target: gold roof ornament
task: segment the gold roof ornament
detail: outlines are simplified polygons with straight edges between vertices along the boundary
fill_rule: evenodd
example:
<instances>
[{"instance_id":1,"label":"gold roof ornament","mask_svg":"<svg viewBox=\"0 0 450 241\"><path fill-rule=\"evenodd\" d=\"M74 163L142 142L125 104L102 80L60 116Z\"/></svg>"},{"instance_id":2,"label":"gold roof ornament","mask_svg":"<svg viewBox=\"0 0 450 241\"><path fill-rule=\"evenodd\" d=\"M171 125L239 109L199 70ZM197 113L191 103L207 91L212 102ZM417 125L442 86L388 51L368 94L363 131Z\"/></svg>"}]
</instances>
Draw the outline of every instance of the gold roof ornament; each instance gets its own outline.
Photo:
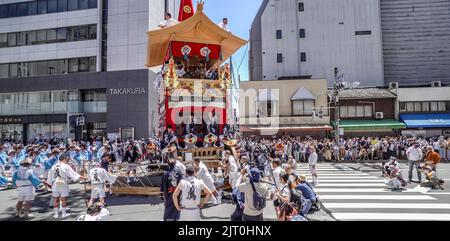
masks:
<instances>
[{"instance_id":1,"label":"gold roof ornament","mask_svg":"<svg viewBox=\"0 0 450 241\"><path fill-rule=\"evenodd\" d=\"M204 2L200 0L197 4L197 12L190 18L173 26L161 29L152 30L147 33L148 37L147 62L146 65L149 68L162 65L166 56L170 41L190 42L195 43L220 45L222 49L222 57L223 61L227 60L234 53L247 43L247 41L226 31L213 22L204 14L203 9Z\"/></svg>"}]
</instances>

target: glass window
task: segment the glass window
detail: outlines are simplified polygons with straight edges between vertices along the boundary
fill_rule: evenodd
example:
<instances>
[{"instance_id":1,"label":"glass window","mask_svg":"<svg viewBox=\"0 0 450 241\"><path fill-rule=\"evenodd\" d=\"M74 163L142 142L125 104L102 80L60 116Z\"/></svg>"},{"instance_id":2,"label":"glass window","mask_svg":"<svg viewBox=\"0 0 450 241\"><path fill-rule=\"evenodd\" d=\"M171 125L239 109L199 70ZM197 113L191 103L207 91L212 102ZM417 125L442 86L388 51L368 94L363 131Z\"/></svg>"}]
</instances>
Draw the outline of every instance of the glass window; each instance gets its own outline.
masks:
<instances>
[{"instance_id":1,"label":"glass window","mask_svg":"<svg viewBox=\"0 0 450 241\"><path fill-rule=\"evenodd\" d=\"M298 5L300 13L301 12L305 11L304 10L304 3L303 2L299 2Z\"/></svg>"},{"instance_id":2,"label":"glass window","mask_svg":"<svg viewBox=\"0 0 450 241\"><path fill-rule=\"evenodd\" d=\"M422 102L422 111L425 112L429 112L430 108L429 107L429 102Z\"/></svg>"},{"instance_id":3,"label":"glass window","mask_svg":"<svg viewBox=\"0 0 450 241\"><path fill-rule=\"evenodd\" d=\"M6 18L8 15L8 5L4 4L5 5L0 5L0 18Z\"/></svg>"},{"instance_id":4,"label":"glass window","mask_svg":"<svg viewBox=\"0 0 450 241\"><path fill-rule=\"evenodd\" d=\"M29 76L36 76L38 75L37 72L38 74L37 69L37 62L29 62L28 65L28 72Z\"/></svg>"},{"instance_id":5,"label":"glass window","mask_svg":"<svg viewBox=\"0 0 450 241\"><path fill-rule=\"evenodd\" d=\"M357 117L364 117L365 115L365 113L364 106L358 106L357 105L356 110Z\"/></svg>"},{"instance_id":6,"label":"glass window","mask_svg":"<svg viewBox=\"0 0 450 241\"><path fill-rule=\"evenodd\" d=\"M90 57L89 60L89 71L92 72L96 72L96 57Z\"/></svg>"},{"instance_id":7,"label":"glass window","mask_svg":"<svg viewBox=\"0 0 450 241\"><path fill-rule=\"evenodd\" d=\"M367 106L364 106L364 117L373 117L373 106L369 106L371 105Z\"/></svg>"},{"instance_id":8,"label":"glass window","mask_svg":"<svg viewBox=\"0 0 450 241\"><path fill-rule=\"evenodd\" d=\"M35 1L30 1L32 2L28 2L28 15L36 15L37 13L37 2Z\"/></svg>"},{"instance_id":9,"label":"glass window","mask_svg":"<svg viewBox=\"0 0 450 241\"><path fill-rule=\"evenodd\" d=\"M87 37L88 33L88 29L87 26L80 26L79 28L78 26L79 35L79 39L77 40L86 40L88 36Z\"/></svg>"},{"instance_id":10,"label":"glass window","mask_svg":"<svg viewBox=\"0 0 450 241\"><path fill-rule=\"evenodd\" d=\"M67 30L67 40L70 41L77 41L78 39L78 32L77 27L68 27Z\"/></svg>"},{"instance_id":11,"label":"glass window","mask_svg":"<svg viewBox=\"0 0 450 241\"><path fill-rule=\"evenodd\" d=\"M282 30L276 30L276 39L282 39Z\"/></svg>"},{"instance_id":12,"label":"glass window","mask_svg":"<svg viewBox=\"0 0 450 241\"><path fill-rule=\"evenodd\" d=\"M57 67L57 73L64 74L68 73L68 60L58 60Z\"/></svg>"},{"instance_id":13,"label":"glass window","mask_svg":"<svg viewBox=\"0 0 450 241\"><path fill-rule=\"evenodd\" d=\"M47 32L47 42L55 42L57 38L57 34L56 29L48 29Z\"/></svg>"},{"instance_id":14,"label":"glass window","mask_svg":"<svg viewBox=\"0 0 450 241\"><path fill-rule=\"evenodd\" d=\"M0 33L0 47L7 47L8 45L8 38L6 33Z\"/></svg>"},{"instance_id":15,"label":"glass window","mask_svg":"<svg viewBox=\"0 0 450 241\"><path fill-rule=\"evenodd\" d=\"M8 7L8 17L16 17L17 15L17 4L9 4Z\"/></svg>"},{"instance_id":16,"label":"glass window","mask_svg":"<svg viewBox=\"0 0 450 241\"><path fill-rule=\"evenodd\" d=\"M41 76L44 75L48 75L49 73L48 62L46 61L38 61L40 62L36 62L37 71L37 75Z\"/></svg>"},{"instance_id":17,"label":"glass window","mask_svg":"<svg viewBox=\"0 0 450 241\"><path fill-rule=\"evenodd\" d=\"M37 13L40 14L46 14L47 12L47 0L38 0L38 9Z\"/></svg>"},{"instance_id":18,"label":"glass window","mask_svg":"<svg viewBox=\"0 0 450 241\"><path fill-rule=\"evenodd\" d=\"M67 0L58 0L58 12L63 12L67 11Z\"/></svg>"},{"instance_id":19,"label":"glass window","mask_svg":"<svg viewBox=\"0 0 450 241\"><path fill-rule=\"evenodd\" d=\"M12 47L16 46L17 40L16 33L8 33L8 47Z\"/></svg>"},{"instance_id":20,"label":"glass window","mask_svg":"<svg viewBox=\"0 0 450 241\"><path fill-rule=\"evenodd\" d=\"M53 13L57 12L58 8L57 10L57 0L48 0L48 13Z\"/></svg>"},{"instance_id":21,"label":"glass window","mask_svg":"<svg viewBox=\"0 0 450 241\"><path fill-rule=\"evenodd\" d=\"M38 30L37 33L37 38L36 43L45 43L47 39L47 31L45 30Z\"/></svg>"},{"instance_id":22,"label":"glass window","mask_svg":"<svg viewBox=\"0 0 450 241\"><path fill-rule=\"evenodd\" d=\"M35 44L35 43L37 39L37 32L35 31L30 31L26 33L27 39L27 45L30 45Z\"/></svg>"},{"instance_id":23,"label":"glass window","mask_svg":"<svg viewBox=\"0 0 450 241\"><path fill-rule=\"evenodd\" d=\"M300 38L305 38L306 33L305 35L305 29L300 29L299 34L300 34Z\"/></svg>"},{"instance_id":24,"label":"glass window","mask_svg":"<svg viewBox=\"0 0 450 241\"><path fill-rule=\"evenodd\" d=\"M65 28L58 28L57 31L57 40L61 42L64 41L68 40L67 39L67 29Z\"/></svg>"},{"instance_id":25,"label":"glass window","mask_svg":"<svg viewBox=\"0 0 450 241\"><path fill-rule=\"evenodd\" d=\"M18 77L27 77L28 75L28 64L25 62L21 62L23 63L18 63Z\"/></svg>"},{"instance_id":26,"label":"glass window","mask_svg":"<svg viewBox=\"0 0 450 241\"><path fill-rule=\"evenodd\" d=\"M11 63L13 64L9 64L9 76L12 77L17 77L18 75L18 64L16 63Z\"/></svg>"},{"instance_id":27,"label":"glass window","mask_svg":"<svg viewBox=\"0 0 450 241\"><path fill-rule=\"evenodd\" d=\"M434 112L438 111L438 102L430 102L430 108L432 112Z\"/></svg>"},{"instance_id":28,"label":"glass window","mask_svg":"<svg viewBox=\"0 0 450 241\"><path fill-rule=\"evenodd\" d=\"M79 4L78 9L87 9L88 7L88 0L79 0Z\"/></svg>"},{"instance_id":29,"label":"glass window","mask_svg":"<svg viewBox=\"0 0 450 241\"><path fill-rule=\"evenodd\" d=\"M78 0L68 0L68 11L71 11L78 10Z\"/></svg>"},{"instance_id":30,"label":"glass window","mask_svg":"<svg viewBox=\"0 0 450 241\"><path fill-rule=\"evenodd\" d=\"M314 110L314 103L315 105L314 101L304 101L304 115L312 115Z\"/></svg>"},{"instance_id":31,"label":"glass window","mask_svg":"<svg viewBox=\"0 0 450 241\"><path fill-rule=\"evenodd\" d=\"M48 71L50 72L48 72L51 76L51 74L55 74L59 73L57 69L58 65L58 61L56 60L50 60L52 61L48 61Z\"/></svg>"},{"instance_id":32,"label":"glass window","mask_svg":"<svg viewBox=\"0 0 450 241\"><path fill-rule=\"evenodd\" d=\"M406 112L406 102L400 102L399 107L400 105L400 112Z\"/></svg>"},{"instance_id":33,"label":"glass window","mask_svg":"<svg viewBox=\"0 0 450 241\"><path fill-rule=\"evenodd\" d=\"M51 102L51 92L49 91L45 91L47 92L40 92L40 101L43 102Z\"/></svg>"},{"instance_id":34,"label":"glass window","mask_svg":"<svg viewBox=\"0 0 450 241\"><path fill-rule=\"evenodd\" d=\"M306 62L306 53L305 52L301 52L300 54L300 58L301 62Z\"/></svg>"},{"instance_id":35,"label":"glass window","mask_svg":"<svg viewBox=\"0 0 450 241\"><path fill-rule=\"evenodd\" d=\"M295 116L299 116L304 115L304 105L303 101L294 101L293 104L293 115Z\"/></svg>"},{"instance_id":36,"label":"glass window","mask_svg":"<svg viewBox=\"0 0 450 241\"><path fill-rule=\"evenodd\" d=\"M356 107L354 106L348 106L348 117L356 117Z\"/></svg>"},{"instance_id":37,"label":"glass window","mask_svg":"<svg viewBox=\"0 0 450 241\"><path fill-rule=\"evenodd\" d=\"M414 112L414 103L412 102L408 102L407 105L407 112Z\"/></svg>"},{"instance_id":38,"label":"glass window","mask_svg":"<svg viewBox=\"0 0 450 241\"><path fill-rule=\"evenodd\" d=\"M18 3L17 12L17 16L24 16L28 15L28 2L21 2L23 3Z\"/></svg>"},{"instance_id":39,"label":"glass window","mask_svg":"<svg viewBox=\"0 0 450 241\"><path fill-rule=\"evenodd\" d=\"M278 55L277 53L277 63L282 63L283 61L283 55L279 53Z\"/></svg>"},{"instance_id":40,"label":"glass window","mask_svg":"<svg viewBox=\"0 0 450 241\"><path fill-rule=\"evenodd\" d=\"M0 78L8 78L9 76L9 65L7 64L0 64Z\"/></svg>"},{"instance_id":41,"label":"glass window","mask_svg":"<svg viewBox=\"0 0 450 241\"><path fill-rule=\"evenodd\" d=\"M446 104L446 111L450 111L450 101L447 101Z\"/></svg>"},{"instance_id":42,"label":"glass window","mask_svg":"<svg viewBox=\"0 0 450 241\"><path fill-rule=\"evenodd\" d=\"M79 68L78 61L78 59L70 59L69 62L69 73L74 73L78 72Z\"/></svg>"},{"instance_id":43,"label":"glass window","mask_svg":"<svg viewBox=\"0 0 450 241\"><path fill-rule=\"evenodd\" d=\"M88 39L93 40L91 39L96 39L97 31L97 25L89 25L88 29L89 27Z\"/></svg>"},{"instance_id":44,"label":"glass window","mask_svg":"<svg viewBox=\"0 0 450 241\"><path fill-rule=\"evenodd\" d=\"M89 0L89 8L97 8L97 0Z\"/></svg>"},{"instance_id":45,"label":"glass window","mask_svg":"<svg viewBox=\"0 0 450 241\"><path fill-rule=\"evenodd\" d=\"M26 32L18 32L17 35L17 46L22 46L26 45Z\"/></svg>"},{"instance_id":46,"label":"glass window","mask_svg":"<svg viewBox=\"0 0 450 241\"><path fill-rule=\"evenodd\" d=\"M89 70L89 58L80 58L79 63L79 72L88 72Z\"/></svg>"},{"instance_id":47,"label":"glass window","mask_svg":"<svg viewBox=\"0 0 450 241\"><path fill-rule=\"evenodd\" d=\"M340 117L344 118L347 117L348 117L348 106L341 106L340 109Z\"/></svg>"},{"instance_id":48,"label":"glass window","mask_svg":"<svg viewBox=\"0 0 450 241\"><path fill-rule=\"evenodd\" d=\"M422 106L421 102L415 102L414 104L414 108L415 112L422 112Z\"/></svg>"},{"instance_id":49,"label":"glass window","mask_svg":"<svg viewBox=\"0 0 450 241\"><path fill-rule=\"evenodd\" d=\"M442 111L446 111L446 103L444 102L438 102L438 110L442 112Z\"/></svg>"}]
</instances>

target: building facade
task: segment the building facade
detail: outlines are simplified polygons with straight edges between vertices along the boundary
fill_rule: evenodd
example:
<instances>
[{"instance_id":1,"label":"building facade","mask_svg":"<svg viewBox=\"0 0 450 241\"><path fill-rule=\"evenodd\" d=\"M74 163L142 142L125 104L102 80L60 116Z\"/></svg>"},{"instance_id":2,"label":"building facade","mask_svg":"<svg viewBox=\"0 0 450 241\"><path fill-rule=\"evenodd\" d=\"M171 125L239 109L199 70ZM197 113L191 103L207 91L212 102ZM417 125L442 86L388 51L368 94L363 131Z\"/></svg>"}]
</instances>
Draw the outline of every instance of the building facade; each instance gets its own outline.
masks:
<instances>
[{"instance_id":1,"label":"building facade","mask_svg":"<svg viewBox=\"0 0 450 241\"><path fill-rule=\"evenodd\" d=\"M145 67L146 57L147 31L156 27L163 18L168 3L162 0L108 0L5 0L0 3L0 138L26 142L36 138L67 138L68 133L71 139L87 139L93 135L128 138L144 138L154 134L157 123L156 96L153 86L155 74ZM77 126L76 120L84 116L84 125Z\"/></svg>"},{"instance_id":2,"label":"building facade","mask_svg":"<svg viewBox=\"0 0 450 241\"><path fill-rule=\"evenodd\" d=\"M440 81L445 84L450 84L450 24L450 0L416 0L412 1L396 0L381 0L382 31L383 41L384 63L385 80L388 85L391 82L397 82L401 85L427 85L435 81Z\"/></svg>"},{"instance_id":3,"label":"building facade","mask_svg":"<svg viewBox=\"0 0 450 241\"><path fill-rule=\"evenodd\" d=\"M391 136L400 134L400 131L405 128L405 124L399 121L397 117L396 111L397 95L385 88L361 88L357 89L341 90L339 93L339 107L334 106L331 110L332 121L336 130L335 108L339 108L339 129L341 136L352 137L352 136L361 137L374 136L372 137Z\"/></svg>"},{"instance_id":4,"label":"building facade","mask_svg":"<svg viewBox=\"0 0 450 241\"><path fill-rule=\"evenodd\" d=\"M241 83L241 90L239 102L240 112L240 130L246 136L256 135L261 136L316 136L324 136L331 130L327 97L327 81L324 79L311 79L309 80L285 80L281 86L278 81L249 81Z\"/></svg>"},{"instance_id":5,"label":"building facade","mask_svg":"<svg viewBox=\"0 0 450 241\"><path fill-rule=\"evenodd\" d=\"M416 87L412 86L408 87L402 87L389 90L398 96L398 102L396 107L399 118L401 120L405 123L407 128L402 131L402 135L408 136L427 137L450 136L450 87L440 87L424 86Z\"/></svg>"},{"instance_id":6,"label":"building facade","mask_svg":"<svg viewBox=\"0 0 450 241\"><path fill-rule=\"evenodd\" d=\"M378 86L383 85L383 69L381 27L379 0L289 0L285 1L269 0L264 0L252 25L250 33L250 80L264 80L302 78L326 78L330 87L334 81L334 68L338 67L345 76L346 81L353 82L359 82L364 86Z\"/></svg>"}]
</instances>

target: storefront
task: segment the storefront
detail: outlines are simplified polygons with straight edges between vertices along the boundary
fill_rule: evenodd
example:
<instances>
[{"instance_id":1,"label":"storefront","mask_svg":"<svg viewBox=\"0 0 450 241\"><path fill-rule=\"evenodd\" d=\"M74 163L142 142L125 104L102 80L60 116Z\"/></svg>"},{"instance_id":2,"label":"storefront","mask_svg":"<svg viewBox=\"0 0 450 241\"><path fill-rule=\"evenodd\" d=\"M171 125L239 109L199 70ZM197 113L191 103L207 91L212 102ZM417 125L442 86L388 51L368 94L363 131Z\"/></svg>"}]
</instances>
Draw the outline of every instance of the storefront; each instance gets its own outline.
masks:
<instances>
[{"instance_id":1,"label":"storefront","mask_svg":"<svg viewBox=\"0 0 450 241\"><path fill-rule=\"evenodd\" d=\"M348 137L360 137L362 136L367 137L371 137L390 136L399 134L401 129L407 128L405 124L399 121L391 119L385 119L383 120L341 120L339 127L341 130L341 135Z\"/></svg>"},{"instance_id":2,"label":"storefront","mask_svg":"<svg viewBox=\"0 0 450 241\"><path fill-rule=\"evenodd\" d=\"M450 114L404 114L400 115L400 119L406 124L407 128L406 130L402 131L402 135L413 136L431 137L444 136L450 136Z\"/></svg>"}]
</instances>

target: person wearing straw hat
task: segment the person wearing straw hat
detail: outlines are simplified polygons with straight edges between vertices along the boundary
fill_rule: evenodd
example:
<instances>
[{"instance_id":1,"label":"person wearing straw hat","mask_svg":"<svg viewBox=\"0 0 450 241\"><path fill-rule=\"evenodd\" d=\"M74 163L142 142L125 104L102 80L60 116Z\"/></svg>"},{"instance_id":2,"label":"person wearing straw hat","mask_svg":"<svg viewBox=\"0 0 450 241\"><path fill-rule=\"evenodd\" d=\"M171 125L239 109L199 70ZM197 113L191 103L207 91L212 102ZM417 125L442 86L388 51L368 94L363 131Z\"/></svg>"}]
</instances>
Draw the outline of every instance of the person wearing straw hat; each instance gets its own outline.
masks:
<instances>
[{"instance_id":1,"label":"person wearing straw hat","mask_svg":"<svg viewBox=\"0 0 450 241\"><path fill-rule=\"evenodd\" d=\"M20 162L20 166L18 169L13 175L12 179L13 187L17 187L18 191L18 201L16 205L16 213L17 217L24 218L29 218L33 216L29 214L32 204L31 204L34 199L35 194L34 189L41 185L41 181L34 175L34 172L31 167L32 165L32 161L29 157Z\"/></svg>"}]
</instances>

